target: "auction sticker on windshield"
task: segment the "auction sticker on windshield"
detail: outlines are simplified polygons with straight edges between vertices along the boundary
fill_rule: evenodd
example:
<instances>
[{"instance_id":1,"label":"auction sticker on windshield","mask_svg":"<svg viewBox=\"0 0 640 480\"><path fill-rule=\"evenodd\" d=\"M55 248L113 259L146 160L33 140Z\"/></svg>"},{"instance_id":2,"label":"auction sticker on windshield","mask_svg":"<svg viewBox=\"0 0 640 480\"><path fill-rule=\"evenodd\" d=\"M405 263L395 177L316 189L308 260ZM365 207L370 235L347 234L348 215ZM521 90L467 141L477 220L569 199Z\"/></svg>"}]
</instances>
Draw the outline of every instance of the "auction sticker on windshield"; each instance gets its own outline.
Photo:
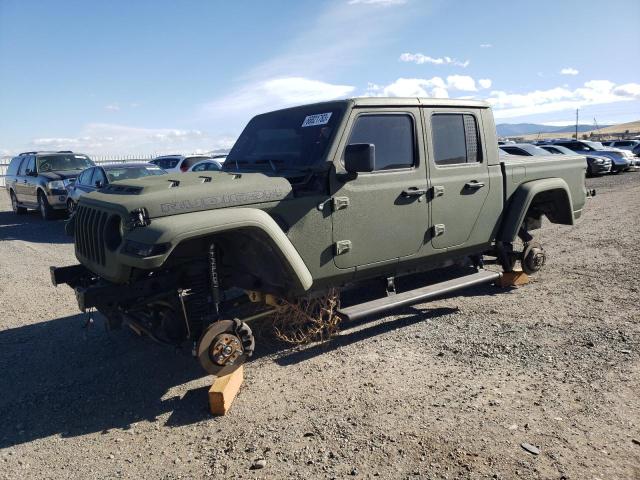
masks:
<instances>
[{"instance_id":1,"label":"auction sticker on windshield","mask_svg":"<svg viewBox=\"0 0 640 480\"><path fill-rule=\"evenodd\" d=\"M306 116L302 124L302 127L309 127L314 126L323 125L327 124L332 114L332 111L327 113L317 114Z\"/></svg>"}]
</instances>

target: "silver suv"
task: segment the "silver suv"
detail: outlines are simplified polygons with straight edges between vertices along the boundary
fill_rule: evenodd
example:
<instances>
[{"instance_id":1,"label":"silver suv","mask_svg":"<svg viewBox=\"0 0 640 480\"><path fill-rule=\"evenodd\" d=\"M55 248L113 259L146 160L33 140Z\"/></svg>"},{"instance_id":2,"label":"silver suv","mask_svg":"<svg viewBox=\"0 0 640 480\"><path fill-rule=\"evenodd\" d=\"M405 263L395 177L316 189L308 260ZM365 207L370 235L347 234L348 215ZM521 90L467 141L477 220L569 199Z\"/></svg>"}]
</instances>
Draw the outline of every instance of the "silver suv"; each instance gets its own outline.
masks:
<instances>
[{"instance_id":1,"label":"silver suv","mask_svg":"<svg viewBox=\"0 0 640 480\"><path fill-rule=\"evenodd\" d=\"M38 209L43 219L48 220L54 218L57 209L66 211L67 187L79 174L84 169L95 165L87 155L66 151L56 152L25 152L13 158L8 167L6 178L6 189L10 197L14 214L25 214L28 208Z\"/></svg>"}]
</instances>

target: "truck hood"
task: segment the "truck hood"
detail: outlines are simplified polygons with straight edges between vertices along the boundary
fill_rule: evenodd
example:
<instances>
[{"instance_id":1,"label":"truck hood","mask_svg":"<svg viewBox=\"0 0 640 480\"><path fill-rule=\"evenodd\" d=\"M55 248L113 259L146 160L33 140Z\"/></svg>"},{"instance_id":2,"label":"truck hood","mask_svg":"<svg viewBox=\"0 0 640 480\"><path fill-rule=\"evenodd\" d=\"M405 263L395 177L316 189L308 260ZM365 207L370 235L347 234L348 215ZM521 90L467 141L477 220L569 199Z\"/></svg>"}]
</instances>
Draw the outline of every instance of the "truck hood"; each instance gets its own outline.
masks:
<instances>
[{"instance_id":1,"label":"truck hood","mask_svg":"<svg viewBox=\"0 0 640 480\"><path fill-rule=\"evenodd\" d=\"M286 178L269 176L262 173L237 173L208 171L172 174L146 177L139 179L112 183L99 191L93 192L82 197L81 202L98 206L102 205L125 212L145 208L150 219L192 212L281 201L292 195L292 187Z\"/></svg>"}]
</instances>

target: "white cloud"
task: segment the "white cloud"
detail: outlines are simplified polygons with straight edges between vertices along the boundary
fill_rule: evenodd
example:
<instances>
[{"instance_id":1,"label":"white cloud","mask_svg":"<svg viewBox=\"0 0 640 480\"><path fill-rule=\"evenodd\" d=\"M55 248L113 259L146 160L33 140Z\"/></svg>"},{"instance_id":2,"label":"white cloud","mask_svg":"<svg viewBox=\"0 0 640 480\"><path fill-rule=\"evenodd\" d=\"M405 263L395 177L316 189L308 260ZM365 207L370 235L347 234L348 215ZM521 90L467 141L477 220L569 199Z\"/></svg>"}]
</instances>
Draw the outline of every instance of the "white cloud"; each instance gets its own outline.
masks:
<instances>
[{"instance_id":1,"label":"white cloud","mask_svg":"<svg viewBox=\"0 0 640 480\"><path fill-rule=\"evenodd\" d=\"M399 58L400 61L405 62L411 62L419 65L427 63L437 65L451 65L460 67L465 68L470 64L469 60L462 62L455 59L447 56L441 57L433 57L419 53L402 53Z\"/></svg>"},{"instance_id":2,"label":"white cloud","mask_svg":"<svg viewBox=\"0 0 640 480\"><path fill-rule=\"evenodd\" d=\"M449 90L473 92L478 91L474 80L471 76L451 75L444 80L442 77L436 76L429 79L419 78L399 78L393 82L387 85L379 85L370 83L365 94L367 96L408 97L450 98Z\"/></svg>"},{"instance_id":3,"label":"white cloud","mask_svg":"<svg viewBox=\"0 0 640 480\"><path fill-rule=\"evenodd\" d=\"M590 105L606 104L640 99L640 84L630 83L618 86L613 82L606 80L592 80L584 83L584 86L572 90L562 87L515 94L502 91L492 91L487 101L493 106L496 118L506 118L575 109Z\"/></svg>"},{"instance_id":4,"label":"white cloud","mask_svg":"<svg viewBox=\"0 0 640 480\"><path fill-rule=\"evenodd\" d=\"M112 112L118 111L120 110L120 106L117 104L109 104L104 107L106 111L114 111Z\"/></svg>"},{"instance_id":5,"label":"white cloud","mask_svg":"<svg viewBox=\"0 0 640 480\"><path fill-rule=\"evenodd\" d=\"M349 0L347 4L352 5L360 4L367 5L372 5L387 6L407 4L407 0Z\"/></svg>"},{"instance_id":6,"label":"white cloud","mask_svg":"<svg viewBox=\"0 0 640 480\"><path fill-rule=\"evenodd\" d=\"M287 77L283 78L275 78L247 85L229 95L205 105L205 110L219 115L226 113L241 112L260 112L294 105L331 100L344 97L353 92L355 87L347 85L332 84L303 77Z\"/></svg>"},{"instance_id":7,"label":"white cloud","mask_svg":"<svg viewBox=\"0 0 640 480\"><path fill-rule=\"evenodd\" d=\"M447 87L450 89L462 91L477 91L477 88L475 84L475 81L472 77L464 75L451 75L447 77Z\"/></svg>"},{"instance_id":8,"label":"white cloud","mask_svg":"<svg viewBox=\"0 0 640 480\"><path fill-rule=\"evenodd\" d=\"M634 83L628 83L615 87L613 91L614 94L626 97L630 97L636 99L640 99L640 84Z\"/></svg>"},{"instance_id":9,"label":"white cloud","mask_svg":"<svg viewBox=\"0 0 640 480\"><path fill-rule=\"evenodd\" d=\"M578 75L579 71L577 69L570 67L565 67L560 70L560 74L565 75L571 75L573 76Z\"/></svg>"},{"instance_id":10,"label":"white cloud","mask_svg":"<svg viewBox=\"0 0 640 480\"><path fill-rule=\"evenodd\" d=\"M448 98L447 84L441 77L434 77L430 79L408 78L400 78L388 85L384 86L370 84L365 95L372 96L395 97L425 97Z\"/></svg>"},{"instance_id":11,"label":"white cloud","mask_svg":"<svg viewBox=\"0 0 640 480\"><path fill-rule=\"evenodd\" d=\"M492 80L490 79L480 79L479 78L478 83L482 89L487 89L491 88L492 84Z\"/></svg>"},{"instance_id":12,"label":"white cloud","mask_svg":"<svg viewBox=\"0 0 640 480\"><path fill-rule=\"evenodd\" d=\"M480 48L489 48L493 47L493 45L489 43L483 43L485 44L480 44Z\"/></svg>"}]
</instances>

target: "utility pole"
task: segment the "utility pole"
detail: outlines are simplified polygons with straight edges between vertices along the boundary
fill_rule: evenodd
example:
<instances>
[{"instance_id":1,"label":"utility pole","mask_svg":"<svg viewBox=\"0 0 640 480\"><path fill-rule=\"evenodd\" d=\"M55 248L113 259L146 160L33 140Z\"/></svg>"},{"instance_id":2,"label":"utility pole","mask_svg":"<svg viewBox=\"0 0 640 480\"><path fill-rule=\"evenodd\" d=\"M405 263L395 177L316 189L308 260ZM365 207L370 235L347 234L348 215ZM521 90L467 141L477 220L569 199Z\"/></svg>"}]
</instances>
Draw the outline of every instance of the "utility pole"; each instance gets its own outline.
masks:
<instances>
[{"instance_id":1,"label":"utility pole","mask_svg":"<svg viewBox=\"0 0 640 480\"><path fill-rule=\"evenodd\" d=\"M576 118L575 135L575 139L578 140L578 115L579 109L576 109Z\"/></svg>"}]
</instances>

